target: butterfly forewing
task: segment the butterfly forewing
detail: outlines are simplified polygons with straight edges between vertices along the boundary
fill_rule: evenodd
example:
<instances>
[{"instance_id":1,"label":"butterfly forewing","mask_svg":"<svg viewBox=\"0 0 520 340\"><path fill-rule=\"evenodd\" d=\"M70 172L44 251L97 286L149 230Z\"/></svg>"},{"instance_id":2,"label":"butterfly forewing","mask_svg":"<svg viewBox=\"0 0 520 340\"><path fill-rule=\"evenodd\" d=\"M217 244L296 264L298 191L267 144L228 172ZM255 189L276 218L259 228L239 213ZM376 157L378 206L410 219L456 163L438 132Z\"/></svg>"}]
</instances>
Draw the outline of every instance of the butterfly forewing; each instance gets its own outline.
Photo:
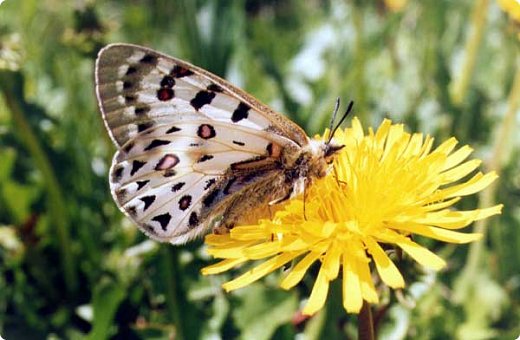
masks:
<instances>
[{"instance_id":1,"label":"butterfly forewing","mask_svg":"<svg viewBox=\"0 0 520 340\"><path fill-rule=\"evenodd\" d=\"M197 67L138 46L120 44L107 46L100 52L96 65L96 90L105 124L118 149L111 168L110 181L112 193L119 207L147 234L157 240L182 243L204 232L217 214L223 213L241 197L262 183L272 183L279 173L279 159L282 149L297 150L308 143L305 133L296 125L223 80Z\"/></svg>"},{"instance_id":2,"label":"butterfly forewing","mask_svg":"<svg viewBox=\"0 0 520 340\"><path fill-rule=\"evenodd\" d=\"M235 126L244 126L259 130L270 131L277 135L283 136L301 146L307 143L307 137L304 131L295 124L224 80L204 70L190 64L139 46L120 44L106 46L100 51L96 65L96 73L97 95L106 124L116 144L120 146L139 133L151 126L200 116L229 123Z\"/></svg>"}]
</instances>

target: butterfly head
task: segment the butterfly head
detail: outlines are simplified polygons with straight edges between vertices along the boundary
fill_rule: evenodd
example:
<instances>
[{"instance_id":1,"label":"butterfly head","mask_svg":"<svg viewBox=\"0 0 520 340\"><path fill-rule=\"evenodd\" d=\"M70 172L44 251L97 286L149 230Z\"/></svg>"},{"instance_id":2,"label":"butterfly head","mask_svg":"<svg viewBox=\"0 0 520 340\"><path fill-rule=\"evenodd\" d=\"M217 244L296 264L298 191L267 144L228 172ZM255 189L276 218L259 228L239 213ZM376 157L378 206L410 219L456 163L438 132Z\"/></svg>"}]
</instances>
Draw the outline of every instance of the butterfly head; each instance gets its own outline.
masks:
<instances>
[{"instance_id":1,"label":"butterfly head","mask_svg":"<svg viewBox=\"0 0 520 340\"><path fill-rule=\"evenodd\" d=\"M329 142L325 143L322 141L314 141L316 140L310 142L310 152L308 164L309 164L309 173L312 177L316 177L318 178L326 176L330 169L336 155L345 145L335 143L333 139Z\"/></svg>"},{"instance_id":2,"label":"butterfly head","mask_svg":"<svg viewBox=\"0 0 520 340\"><path fill-rule=\"evenodd\" d=\"M339 151L345 147L345 145L337 144L332 141L331 142L324 144L323 145L323 156L326 163L330 165L333 162L335 154Z\"/></svg>"},{"instance_id":3,"label":"butterfly head","mask_svg":"<svg viewBox=\"0 0 520 340\"><path fill-rule=\"evenodd\" d=\"M332 117L329 132L330 134L327 141L322 145L323 153L323 158L328 165L332 164L335 154L346 145L337 144L333 138L335 133L352 110L354 102L352 101L350 102L348 107L346 111L337 124L334 127L334 122L339 108L340 102L339 97L336 102L335 108Z\"/></svg>"}]
</instances>

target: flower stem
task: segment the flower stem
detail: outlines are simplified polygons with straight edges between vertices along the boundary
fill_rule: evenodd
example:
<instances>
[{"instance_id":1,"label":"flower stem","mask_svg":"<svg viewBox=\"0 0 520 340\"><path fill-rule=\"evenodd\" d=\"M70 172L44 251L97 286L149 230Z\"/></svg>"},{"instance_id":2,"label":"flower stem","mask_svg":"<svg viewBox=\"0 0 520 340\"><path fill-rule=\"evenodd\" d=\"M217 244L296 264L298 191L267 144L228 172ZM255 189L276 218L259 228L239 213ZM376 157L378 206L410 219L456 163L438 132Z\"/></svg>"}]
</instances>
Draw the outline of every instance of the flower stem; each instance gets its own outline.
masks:
<instances>
[{"instance_id":1,"label":"flower stem","mask_svg":"<svg viewBox=\"0 0 520 340\"><path fill-rule=\"evenodd\" d=\"M465 46L464 59L464 63L460 74L451 85L451 97L452 101L456 106L460 106L464 102L475 66L479 47L481 42L486 22L489 0L477 0L475 2L471 20L471 32Z\"/></svg>"},{"instance_id":2,"label":"flower stem","mask_svg":"<svg viewBox=\"0 0 520 340\"><path fill-rule=\"evenodd\" d=\"M508 102L508 108L504 118L501 123L493 149L492 157L487 165L488 170L495 171L499 174L503 164L509 156L511 148L508 148L513 130L516 126L515 121L516 117L516 113L520 106L520 65L517 65L517 69L509 97ZM466 267L467 273L471 279L477 269L481 259L485 241L471 243ZM495 204L496 182L480 193L479 208L488 207ZM475 232L483 234L484 239L486 235L488 219L485 219L475 222Z\"/></svg>"},{"instance_id":3,"label":"flower stem","mask_svg":"<svg viewBox=\"0 0 520 340\"><path fill-rule=\"evenodd\" d=\"M162 267L166 288L166 304L168 312L170 315L175 326L175 338L181 340L185 339L180 308L181 303L179 303L178 294L179 288L177 285L179 275L176 275L178 270L178 260L176 250L169 247L163 247L162 254Z\"/></svg>"},{"instance_id":4,"label":"flower stem","mask_svg":"<svg viewBox=\"0 0 520 340\"><path fill-rule=\"evenodd\" d=\"M374 340L375 338L374 325L371 306L364 300L362 308L358 317L358 340Z\"/></svg>"},{"instance_id":5,"label":"flower stem","mask_svg":"<svg viewBox=\"0 0 520 340\"><path fill-rule=\"evenodd\" d=\"M366 104L366 89L364 77L365 77L365 63L366 59L363 39L364 35L364 22L363 11L359 7L362 5L356 1L353 1L352 6L352 16L355 33L354 60L354 65L353 69L354 75L354 90L355 92L354 99L356 103L357 110L357 116L363 121L365 121L367 109Z\"/></svg>"}]
</instances>

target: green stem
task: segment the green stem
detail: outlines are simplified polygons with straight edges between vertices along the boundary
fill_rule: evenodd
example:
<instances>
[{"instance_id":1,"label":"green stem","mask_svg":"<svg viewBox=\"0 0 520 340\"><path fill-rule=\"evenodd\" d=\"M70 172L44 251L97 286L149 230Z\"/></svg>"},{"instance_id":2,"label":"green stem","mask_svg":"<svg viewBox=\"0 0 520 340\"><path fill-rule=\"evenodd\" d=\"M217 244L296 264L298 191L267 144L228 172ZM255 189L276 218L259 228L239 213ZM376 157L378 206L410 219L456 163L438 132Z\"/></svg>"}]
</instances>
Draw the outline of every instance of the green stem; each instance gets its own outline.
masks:
<instances>
[{"instance_id":1,"label":"green stem","mask_svg":"<svg viewBox=\"0 0 520 340\"><path fill-rule=\"evenodd\" d=\"M509 97L508 102L508 108L504 118L501 123L493 149L492 157L487 165L487 169L491 171L496 171L499 175L503 164L509 156L511 148L508 148L512 134L516 126L515 121L516 117L516 113L520 106L520 65L517 65L517 69ZM482 256L485 243L484 241L471 243L466 266L466 271L469 278L473 277L478 268ZM496 182L480 193L479 208L483 208L491 206L495 204ZM486 238L487 226L489 219L484 219L475 222L475 232L483 234L483 238Z\"/></svg>"},{"instance_id":2,"label":"green stem","mask_svg":"<svg viewBox=\"0 0 520 340\"><path fill-rule=\"evenodd\" d=\"M465 46L464 58L464 62L461 73L455 80L451 87L451 97L452 101L456 106L460 106L464 102L471 79L473 73L475 68L478 51L482 38L486 22L489 2L489 0L475 0L471 21L471 32Z\"/></svg>"},{"instance_id":3,"label":"green stem","mask_svg":"<svg viewBox=\"0 0 520 340\"><path fill-rule=\"evenodd\" d=\"M363 43L364 31L364 23L363 12L359 7L362 5L354 1L352 5L352 9L353 23L355 31L354 62L353 73L354 71L354 87L355 95L354 100L356 104L356 114L362 122L366 122L366 111L367 113L366 100L365 69L365 51Z\"/></svg>"},{"instance_id":4,"label":"green stem","mask_svg":"<svg viewBox=\"0 0 520 340\"><path fill-rule=\"evenodd\" d=\"M375 340L374 323L372 314L372 310L369 304L364 300L362 308L358 317L358 340Z\"/></svg>"},{"instance_id":5,"label":"green stem","mask_svg":"<svg viewBox=\"0 0 520 340\"><path fill-rule=\"evenodd\" d=\"M166 288L166 303L168 311L172 318L174 323L176 332L175 335L175 339L181 340L185 339L182 324L181 312L179 308L181 304L177 299L178 289L176 275L175 275L178 270L177 254L172 247L162 247L162 264Z\"/></svg>"},{"instance_id":6,"label":"green stem","mask_svg":"<svg viewBox=\"0 0 520 340\"><path fill-rule=\"evenodd\" d=\"M71 241L68 227L69 224L65 201L63 196L62 191L51 163L31 127L25 116L26 113L35 108L23 101L23 78L20 73L10 72L0 72L0 89L3 93L5 103L11 113L13 122L20 139L24 144L35 163L37 168L40 170L44 179L48 195L47 207L52 222L55 226L60 248L61 264L64 276L65 284L68 292L72 292L76 290L78 283L73 254L71 250Z\"/></svg>"}]
</instances>

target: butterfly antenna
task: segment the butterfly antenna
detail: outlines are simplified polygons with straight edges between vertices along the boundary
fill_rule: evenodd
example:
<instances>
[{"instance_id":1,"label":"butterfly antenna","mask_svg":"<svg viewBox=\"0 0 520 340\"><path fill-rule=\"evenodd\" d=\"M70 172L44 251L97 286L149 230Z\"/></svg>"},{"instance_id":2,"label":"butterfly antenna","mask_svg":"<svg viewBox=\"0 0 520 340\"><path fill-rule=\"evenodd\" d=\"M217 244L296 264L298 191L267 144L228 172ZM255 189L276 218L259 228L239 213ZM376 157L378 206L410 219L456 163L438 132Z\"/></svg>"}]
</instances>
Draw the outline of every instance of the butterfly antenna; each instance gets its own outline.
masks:
<instances>
[{"instance_id":1,"label":"butterfly antenna","mask_svg":"<svg viewBox=\"0 0 520 340\"><path fill-rule=\"evenodd\" d=\"M331 130L330 136L328 142L327 140L327 144L329 144L338 128L339 128L346 118L350 113L352 110L354 103L353 101L350 101L349 105L346 111L338 123L333 130ZM339 98L338 100L337 104L339 102Z\"/></svg>"},{"instance_id":2,"label":"butterfly antenna","mask_svg":"<svg viewBox=\"0 0 520 340\"><path fill-rule=\"evenodd\" d=\"M329 138L329 143L332 137L332 131L334 127L334 122L336 118L340 105L340 99L341 98L337 97L334 110L332 116L330 123L329 130L330 135Z\"/></svg>"}]
</instances>

